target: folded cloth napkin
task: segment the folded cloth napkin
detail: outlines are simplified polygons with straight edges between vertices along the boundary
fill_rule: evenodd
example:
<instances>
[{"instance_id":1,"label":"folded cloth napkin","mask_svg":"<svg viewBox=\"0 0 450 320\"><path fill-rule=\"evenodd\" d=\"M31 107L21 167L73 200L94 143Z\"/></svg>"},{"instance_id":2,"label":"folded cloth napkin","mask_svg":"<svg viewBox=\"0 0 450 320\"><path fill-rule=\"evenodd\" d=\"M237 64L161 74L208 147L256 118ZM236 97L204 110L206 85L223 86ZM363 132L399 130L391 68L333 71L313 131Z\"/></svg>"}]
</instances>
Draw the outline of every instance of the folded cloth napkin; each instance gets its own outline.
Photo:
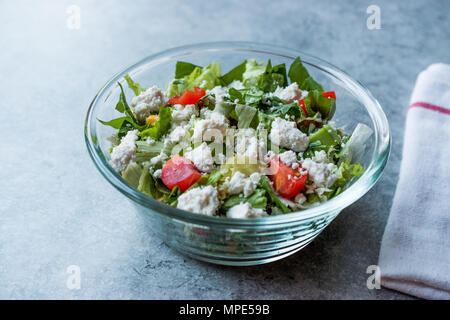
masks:
<instances>
[{"instance_id":1,"label":"folded cloth napkin","mask_svg":"<svg viewBox=\"0 0 450 320\"><path fill-rule=\"evenodd\" d=\"M433 64L419 74L411 99L411 104L407 114L402 161L400 171L400 175L390 214L382 242L379 260L382 286L422 298L435 299L450 299L450 65L442 64Z\"/></svg>"}]
</instances>

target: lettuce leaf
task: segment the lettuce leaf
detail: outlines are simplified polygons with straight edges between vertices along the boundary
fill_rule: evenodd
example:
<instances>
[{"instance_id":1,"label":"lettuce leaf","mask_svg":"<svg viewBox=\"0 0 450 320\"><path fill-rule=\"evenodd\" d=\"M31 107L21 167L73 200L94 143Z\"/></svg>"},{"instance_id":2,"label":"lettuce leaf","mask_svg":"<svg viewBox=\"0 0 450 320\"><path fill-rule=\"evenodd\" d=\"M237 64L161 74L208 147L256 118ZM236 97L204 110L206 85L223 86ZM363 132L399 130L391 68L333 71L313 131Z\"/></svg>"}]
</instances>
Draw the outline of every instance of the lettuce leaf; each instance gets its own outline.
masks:
<instances>
[{"instance_id":1,"label":"lettuce leaf","mask_svg":"<svg viewBox=\"0 0 450 320\"><path fill-rule=\"evenodd\" d=\"M339 157L341 157L340 162L346 159L351 163L353 163L361 160L362 156L364 153L368 140L372 134L373 130L365 124L359 123L354 130L351 136L341 151Z\"/></svg>"},{"instance_id":2,"label":"lettuce leaf","mask_svg":"<svg viewBox=\"0 0 450 320\"><path fill-rule=\"evenodd\" d=\"M243 81L243 75L246 69L246 65L247 61L244 61L244 62L237 66L221 77L221 82L222 80L223 85L227 86L233 82L234 81Z\"/></svg>"},{"instance_id":3,"label":"lettuce leaf","mask_svg":"<svg viewBox=\"0 0 450 320\"><path fill-rule=\"evenodd\" d=\"M129 87L135 94L137 97L142 91L143 93L146 89L140 85L140 84L133 81L131 77L127 74L124 77L127 82L127 83Z\"/></svg>"},{"instance_id":4,"label":"lettuce leaf","mask_svg":"<svg viewBox=\"0 0 450 320\"><path fill-rule=\"evenodd\" d=\"M155 124L155 125L142 131L139 135L144 139L150 137L155 140L159 140L162 136L166 134L170 128L170 126L172 118L172 112L170 107L166 106L162 106L159 110L159 119Z\"/></svg>"},{"instance_id":5,"label":"lettuce leaf","mask_svg":"<svg viewBox=\"0 0 450 320\"><path fill-rule=\"evenodd\" d=\"M211 89L216 86L221 84L221 69L219 63L212 63L204 68L185 62L177 62L176 69L176 77L166 86L167 95L171 97L175 95L180 94L187 90L192 90L196 87L202 86L205 89Z\"/></svg>"},{"instance_id":6,"label":"lettuce leaf","mask_svg":"<svg viewBox=\"0 0 450 320\"><path fill-rule=\"evenodd\" d=\"M347 160L348 161L342 162L339 166L337 171L336 172L336 176L337 174L338 178L333 187L340 187L342 188L346 186L354 177L358 178L363 174L364 170L364 169L360 163L354 164L349 164L351 163Z\"/></svg>"},{"instance_id":7,"label":"lettuce leaf","mask_svg":"<svg viewBox=\"0 0 450 320\"><path fill-rule=\"evenodd\" d=\"M176 63L175 78L176 79L180 79L191 74L196 68L201 68L201 67L188 62L179 61Z\"/></svg>"},{"instance_id":8,"label":"lettuce leaf","mask_svg":"<svg viewBox=\"0 0 450 320\"><path fill-rule=\"evenodd\" d=\"M122 173L121 176L122 174L123 179L136 189L138 187L140 178L143 171L142 167L138 164L134 162L132 162L128 164L128 165Z\"/></svg>"},{"instance_id":9,"label":"lettuce leaf","mask_svg":"<svg viewBox=\"0 0 450 320\"><path fill-rule=\"evenodd\" d=\"M266 210L267 205L267 201L266 192L264 189L256 189L254 193L251 196L247 197L241 197L238 195L233 196L224 201L224 202L221 206L221 210L225 211L226 212L227 211L234 206L244 202L247 202L251 204L253 208L259 208L265 210Z\"/></svg>"},{"instance_id":10,"label":"lettuce leaf","mask_svg":"<svg viewBox=\"0 0 450 320\"><path fill-rule=\"evenodd\" d=\"M310 108L315 112L319 112L322 116L323 119L331 119L335 112L336 103L334 99L330 99L325 97L317 90L311 90L308 95L304 100L305 105L307 109Z\"/></svg>"},{"instance_id":11,"label":"lettuce leaf","mask_svg":"<svg viewBox=\"0 0 450 320\"><path fill-rule=\"evenodd\" d=\"M244 86L247 87L253 87L258 86L259 79L261 75L265 72L264 63L258 63L256 60L252 59L247 59L245 67L245 71L242 76L242 81Z\"/></svg>"},{"instance_id":12,"label":"lettuce leaf","mask_svg":"<svg viewBox=\"0 0 450 320\"><path fill-rule=\"evenodd\" d=\"M291 208L290 210L279 198L278 195L276 195L272 188L269 179L264 174L261 178L260 182L260 186L266 191L269 198L274 205L280 209L283 213L287 213L291 212Z\"/></svg>"},{"instance_id":13,"label":"lettuce leaf","mask_svg":"<svg viewBox=\"0 0 450 320\"><path fill-rule=\"evenodd\" d=\"M132 111L127 102L122 85L118 82L121 91L118 102L116 105L115 109L121 113L125 113L125 117L117 118L109 121L105 121L98 119L97 120L103 124L107 125L119 130L118 135L119 138L125 136L128 131L136 129L140 131L146 127L138 124L136 119Z\"/></svg>"},{"instance_id":14,"label":"lettuce leaf","mask_svg":"<svg viewBox=\"0 0 450 320\"><path fill-rule=\"evenodd\" d=\"M277 87L285 87L287 84L286 68L285 64L282 64L272 67L271 60L269 59L264 73L260 77L258 81L258 87L264 92L271 92L275 91Z\"/></svg>"},{"instance_id":15,"label":"lettuce leaf","mask_svg":"<svg viewBox=\"0 0 450 320\"><path fill-rule=\"evenodd\" d=\"M323 87L310 76L306 68L304 67L300 57L297 57L291 65L288 74L289 78L291 82L295 82L299 85L300 89L309 91L312 90L317 90L320 92L324 92Z\"/></svg>"}]
</instances>

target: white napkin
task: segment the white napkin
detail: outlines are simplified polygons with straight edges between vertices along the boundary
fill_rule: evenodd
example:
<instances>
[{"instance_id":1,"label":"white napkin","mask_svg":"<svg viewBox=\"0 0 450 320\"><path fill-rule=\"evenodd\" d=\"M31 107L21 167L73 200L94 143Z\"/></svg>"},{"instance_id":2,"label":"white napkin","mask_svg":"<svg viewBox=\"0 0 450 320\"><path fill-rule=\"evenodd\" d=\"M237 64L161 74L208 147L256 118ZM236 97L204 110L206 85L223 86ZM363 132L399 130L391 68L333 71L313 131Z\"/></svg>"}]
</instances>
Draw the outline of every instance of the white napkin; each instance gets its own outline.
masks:
<instances>
[{"instance_id":1,"label":"white napkin","mask_svg":"<svg viewBox=\"0 0 450 320\"><path fill-rule=\"evenodd\" d=\"M381 247L379 262L381 277L381 284L385 287L423 298L434 299L450 299L450 65L442 64L433 64L419 74L411 99L411 105L407 116L400 176Z\"/></svg>"}]
</instances>

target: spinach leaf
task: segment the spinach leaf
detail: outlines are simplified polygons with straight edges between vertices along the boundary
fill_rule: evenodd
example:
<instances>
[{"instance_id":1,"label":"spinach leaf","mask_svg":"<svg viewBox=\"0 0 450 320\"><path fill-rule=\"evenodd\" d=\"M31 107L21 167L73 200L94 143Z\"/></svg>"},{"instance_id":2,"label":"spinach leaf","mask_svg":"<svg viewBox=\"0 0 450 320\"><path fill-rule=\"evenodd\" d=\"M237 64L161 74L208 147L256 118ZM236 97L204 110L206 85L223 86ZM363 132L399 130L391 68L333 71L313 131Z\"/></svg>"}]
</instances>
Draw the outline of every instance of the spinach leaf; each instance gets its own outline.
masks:
<instances>
[{"instance_id":1,"label":"spinach leaf","mask_svg":"<svg viewBox=\"0 0 450 320\"><path fill-rule=\"evenodd\" d=\"M115 129L120 129L122 126L124 122L128 120L128 117L122 117L107 121L103 121L99 119L97 119L98 121L104 125L107 125L112 127Z\"/></svg>"},{"instance_id":2,"label":"spinach leaf","mask_svg":"<svg viewBox=\"0 0 450 320\"><path fill-rule=\"evenodd\" d=\"M202 68L198 66L188 62L178 61L177 60L175 74L175 79L180 79L186 76L190 75L195 68Z\"/></svg>"},{"instance_id":3,"label":"spinach leaf","mask_svg":"<svg viewBox=\"0 0 450 320\"><path fill-rule=\"evenodd\" d=\"M241 197L238 195L233 196L224 201L224 202L221 206L221 211L227 211L234 206L244 202L247 202L251 204L253 208L258 208L263 209L265 210L267 206L267 202L266 191L263 189L256 189L254 193L251 196L247 197Z\"/></svg>"},{"instance_id":4,"label":"spinach leaf","mask_svg":"<svg viewBox=\"0 0 450 320\"><path fill-rule=\"evenodd\" d=\"M286 68L284 64L282 64L272 67L270 58L269 59L264 73L260 77L258 82L258 86L262 91L267 92L271 92L275 91L277 87L284 87L286 84L287 86Z\"/></svg>"},{"instance_id":5,"label":"spinach leaf","mask_svg":"<svg viewBox=\"0 0 450 320\"><path fill-rule=\"evenodd\" d=\"M306 68L304 67L300 57L297 57L291 65L288 74L289 78L292 82L296 82L302 90L310 90L314 89L324 93L322 86L313 79L309 74Z\"/></svg>"},{"instance_id":6,"label":"spinach leaf","mask_svg":"<svg viewBox=\"0 0 450 320\"><path fill-rule=\"evenodd\" d=\"M243 80L243 75L245 71L247 61L245 61L239 65L231 70L226 74L221 77L221 79L224 85L227 86L231 83L236 80L241 81Z\"/></svg>"}]
</instances>

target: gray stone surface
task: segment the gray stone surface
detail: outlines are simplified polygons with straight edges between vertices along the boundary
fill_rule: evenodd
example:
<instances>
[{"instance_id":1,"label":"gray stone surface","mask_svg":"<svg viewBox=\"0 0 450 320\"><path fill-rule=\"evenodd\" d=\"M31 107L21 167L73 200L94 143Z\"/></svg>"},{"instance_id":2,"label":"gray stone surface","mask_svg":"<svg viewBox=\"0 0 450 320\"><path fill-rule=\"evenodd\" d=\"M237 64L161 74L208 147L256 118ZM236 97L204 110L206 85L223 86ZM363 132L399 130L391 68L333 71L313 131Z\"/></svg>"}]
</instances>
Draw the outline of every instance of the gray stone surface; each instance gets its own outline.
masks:
<instances>
[{"instance_id":1,"label":"gray stone surface","mask_svg":"<svg viewBox=\"0 0 450 320\"><path fill-rule=\"evenodd\" d=\"M362 299L402 299L410 297L385 289L368 291L366 267L377 263L380 244L398 175L405 118L409 98L417 73L433 62L449 62L450 38L449 1L361 1L355 2L319 1L304 3L297 1L111 1L56 1L0 1L0 106L2 110L0 180L0 298L65 299L135 298L200 299L264 298L273 299L309 298ZM87 154L83 138L83 123L86 109L98 89L110 76L143 57L171 47L200 41L247 40L297 48L319 56L342 68L368 86L384 108L391 124L393 140L392 156L383 178L365 197L347 209L308 247L283 261L257 267L235 268L210 265L186 258L168 248L146 230L134 214L131 204L100 176ZM366 8L371 4L380 5L382 30L366 29ZM66 27L67 7L72 4L81 7L81 29L71 31ZM66 286L68 265L78 265L81 269L81 290L69 290Z\"/></svg>"}]
</instances>

